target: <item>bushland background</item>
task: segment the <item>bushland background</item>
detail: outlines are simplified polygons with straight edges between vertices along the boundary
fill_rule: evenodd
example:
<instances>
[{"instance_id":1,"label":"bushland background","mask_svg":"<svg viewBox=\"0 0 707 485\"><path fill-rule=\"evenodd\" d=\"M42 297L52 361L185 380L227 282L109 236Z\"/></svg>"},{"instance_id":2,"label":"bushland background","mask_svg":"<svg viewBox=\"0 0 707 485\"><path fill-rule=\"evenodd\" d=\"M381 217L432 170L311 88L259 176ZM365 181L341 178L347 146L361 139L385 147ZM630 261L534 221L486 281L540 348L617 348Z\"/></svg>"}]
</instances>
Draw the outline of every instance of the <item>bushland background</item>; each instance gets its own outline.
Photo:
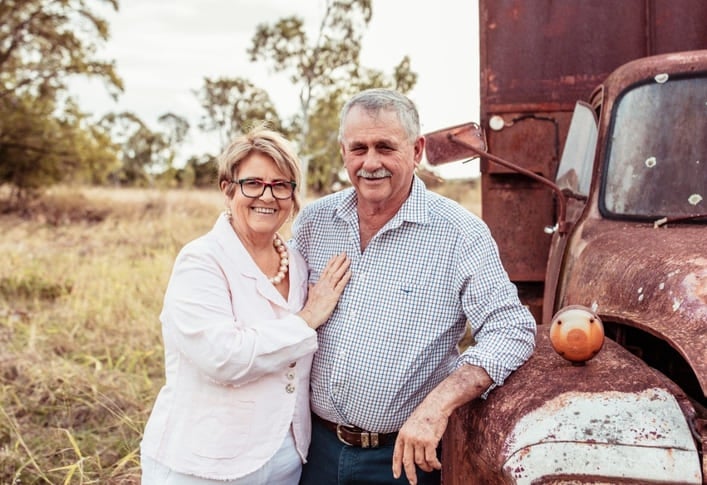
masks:
<instances>
[{"instance_id":1,"label":"bushland background","mask_svg":"<svg viewBox=\"0 0 707 485\"><path fill-rule=\"evenodd\" d=\"M183 244L209 230L224 205L218 189L176 190L55 186L20 210L6 202L0 206L0 405L0 484L139 484L139 440L155 397L163 381L163 353L158 316L173 260ZM473 212L480 213L479 186L474 182L432 182L433 189L456 200ZM289 226L282 232L289 237ZM9 195L7 187L0 194Z\"/></svg>"}]
</instances>

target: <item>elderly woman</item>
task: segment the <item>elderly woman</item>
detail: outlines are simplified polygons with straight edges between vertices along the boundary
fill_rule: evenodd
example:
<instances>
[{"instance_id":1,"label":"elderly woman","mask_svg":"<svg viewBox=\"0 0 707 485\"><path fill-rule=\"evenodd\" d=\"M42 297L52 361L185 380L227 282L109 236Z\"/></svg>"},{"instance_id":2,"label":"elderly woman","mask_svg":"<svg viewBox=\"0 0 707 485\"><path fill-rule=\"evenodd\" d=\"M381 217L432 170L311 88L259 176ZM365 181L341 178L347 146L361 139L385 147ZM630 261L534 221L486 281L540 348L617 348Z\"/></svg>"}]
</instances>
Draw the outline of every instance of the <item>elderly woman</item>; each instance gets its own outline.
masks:
<instances>
[{"instance_id":1,"label":"elderly woman","mask_svg":"<svg viewBox=\"0 0 707 485\"><path fill-rule=\"evenodd\" d=\"M277 133L261 126L233 141L220 158L219 185L227 207L210 232L187 244L177 256L164 300L161 316L165 353L166 382L156 400L141 443L142 483L163 485L212 484L297 484L310 442L309 377L312 355L317 348L316 329L328 319L350 277L349 260L344 254L333 257L317 283L307 290L307 265L299 254L287 247L276 231L300 209L296 190L300 177L299 161L287 141Z\"/></svg>"}]
</instances>

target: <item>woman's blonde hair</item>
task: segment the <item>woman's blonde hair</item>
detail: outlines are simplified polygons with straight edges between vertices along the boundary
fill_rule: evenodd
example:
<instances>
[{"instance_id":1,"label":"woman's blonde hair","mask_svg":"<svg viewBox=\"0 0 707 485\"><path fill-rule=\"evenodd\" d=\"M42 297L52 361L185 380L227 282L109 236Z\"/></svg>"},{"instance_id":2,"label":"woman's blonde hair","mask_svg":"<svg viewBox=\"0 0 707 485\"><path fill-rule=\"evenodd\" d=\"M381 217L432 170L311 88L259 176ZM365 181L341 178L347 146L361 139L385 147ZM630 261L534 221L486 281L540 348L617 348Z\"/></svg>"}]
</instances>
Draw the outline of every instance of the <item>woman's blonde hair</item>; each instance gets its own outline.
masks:
<instances>
[{"instance_id":1,"label":"woman's blonde hair","mask_svg":"<svg viewBox=\"0 0 707 485\"><path fill-rule=\"evenodd\" d=\"M302 179L300 162L290 142L280 133L269 128L264 123L255 127L248 132L237 137L229 144L219 157L218 182L219 188L224 180L230 183L225 193L229 198L233 198L237 185L233 181L240 166L248 157L251 153L256 152L262 153L272 159L278 168L282 172L299 187ZM293 193L293 215L298 213L300 207L299 190L295 189Z\"/></svg>"}]
</instances>

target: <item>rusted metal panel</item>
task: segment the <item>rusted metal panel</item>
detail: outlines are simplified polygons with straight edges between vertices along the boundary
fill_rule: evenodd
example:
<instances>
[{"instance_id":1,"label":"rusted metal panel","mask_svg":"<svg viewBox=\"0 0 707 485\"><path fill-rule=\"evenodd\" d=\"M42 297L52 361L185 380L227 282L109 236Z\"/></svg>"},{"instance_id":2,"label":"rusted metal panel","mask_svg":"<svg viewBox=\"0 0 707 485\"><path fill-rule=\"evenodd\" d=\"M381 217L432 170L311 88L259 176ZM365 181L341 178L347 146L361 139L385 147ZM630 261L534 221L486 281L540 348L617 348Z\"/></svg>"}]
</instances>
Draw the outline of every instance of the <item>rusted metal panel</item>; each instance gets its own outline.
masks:
<instances>
[{"instance_id":1,"label":"rusted metal panel","mask_svg":"<svg viewBox=\"0 0 707 485\"><path fill-rule=\"evenodd\" d=\"M586 99L594 87L616 68L629 60L655 54L707 47L707 30L703 27L707 14L707 3L702 0L575 0L571 1L541 0L480 0L480 9L482 110L487 110L496 104L567 102L570 110L576 99Z\"/></svg>"},{"instance_id":2,"label":"rusted metal panel","mask_svg":"<svg viewBox=\"0 0 707 485\"><path fill-rule=\"evenodd\" d=\"M628 60L645 55L645 0L610 1L612 7L607 9L607 1L590 0L566 2L547 0L495 0L481 2L481 18L482 62L482 104L492 105L498 103L545 103L551 101L565 101L572 105L575 99L586 98L594 87L615 68Z\"/></svg>"},{"instance_id":3,"label":"rusted metal panel","mask_svg":"<svg viewBox=\"0 0 707 485\"><path fill-rule=\"evenodd\" d=\"M549 416L551 408L556 409L561 417L562 403L568 404L570 400L578 400L586 404L608 399L618 402L616 396L620 394L622 403L637 400L652 393L667 402L669 393L663 381L655 373L645 372L645 364L608 339L601 352L583 366L572 365L553 351L550 344L548 326L538 328L537 350L528 362L510 376L504 385L494 390L486 401L477 400L458 409L453 415L446 432L442 448L443 480L444 485L489 485L519 483L521 470L505 470L503 466L521 458L513 457L514 453L529 454L517 441L518 434L530 416ZM636 434L625 437L627 442L647 442L663 432L661 422L642 423L639 415L627 423L618 423L618 410L612 410L610 405L606 410L606 420L592 418L580 428L575 428L574 442L587 445L589 450L592 440L598 443L612 439L606 428L608 422L620 427L628 423L623 432ZM528 433L545 433L543 441L549 443L557 441L550 428L537 421L537 427ZM662 445L669 454L674 442L689 447L681 431L674 441L664 441ZM670 402L670 422L679 422L681 414ZM564 458L559 455L544 457L561 463ZM692 467L699 466L686 458ZM563 464L565 473L571 466ZM621 483L610 479L606 483ZM697 455L692 451L693 462ZM679 426L686 426L683 421Z\"/></svg>"},{"instance_id":4,"label":"rusted metal panel","mask_svg":"<svg viewBox=\"0 0 707 485\"><path fill-rule=\"evenodd\" d=\"M544 228L553 224L554 209L552 192L539 184L522 179L509 181L507 177L498 177L482 185L482 190L486 195L482 207L482 216L485 220L498 222L489 226L492 234L498 245L501 259L511 279L516 282L540 281L544 280L550 236L544 233ZM521 226L522 230L517 229Z\"/></svg>"},{"instance_id":5,"label":"rusted metal panel","mask_svg":"<svg viewBox=\"0 0 707 485\"><path fill-rule=\"evenodd\" d=\"M707 396L707 339L704 334L707 327L707 249L704 226L683 225L679 227L654 228L652 224L589 218L577 228L576 240L570 244L565 269L570 278L564 283L558 307L576 303L590 307L605 321L613 321L635 327L659 336L681 354L695 373L703 394ZM636 241L642 241L638 251ZM692 390L698 396L699 390Z\"/></svg>"},{"instance_id":6,"label":"rusted metal panel","mask_svg":"<svg viewBox=\"0 0 707 485\"><path fill-rule=\"evenodd\" d=\"M493 154L512 161L522 167L549 178L553 178L558 161L560 150L560 128L566 128L566 115L562 113L550 113L541 116L529 115L525 113L511 113L503 115L504 125L501 130L489 130L487 134L489 145L493 145ZM518 173L511 169L489 162L484 162L484 171L489 174L499 174Z\"/></svg>"},{"instance_id":7,"label":"rusted metal panel","mask_svg":"<svg viewBox=\"0 0 707 485\"><path fill-rule=\"evenodd\" d=\"M648 16L647 24L653 26L650 30L648 55L659 54L707 48L707 30L704 25L707 20L707 3L703 0L657 0L648 2Z\"/></svg>"},{"instance_id":8,"label":"rusted metal panel","mask_svg":"<svg viewBox=\"0 0 707 485\"><path fill-rule=\"evenodd\" d=\"M497 164L482 159L482 214L497 242L504 266L513 282L540 282L544 281L550 238L543 229L554 224L555 210L552 192L546 187ZM552 178L559 162L560 145L560 131L566 132L570 117L569 113L554 112L538 117L531 117L521 113L507 113L503 115L504 124L501 130L487 130L487 143L491 152L537 174Z\"/></svg>"},{"instance_id":9,"label":"rusted metal panel","mask_svg":"<svg viewBox=\"0 0 707 485\"><path fill-rule=\"evenodd\" d=\"M707 3L702 0L575 0L569 3L550 0L480 0L481 92L481 125L487 131L488 151L552 179L556 170L572 111L577 100L588 99L593 90L618 66L630 60L661 52L707 47L707 30L703 27L707 14ZM482 207L483 217L496 237L505 267L513 281L543 284L550 239L540 232L555 215L552 204L552 196L539 186L537 191L527 192L523 186L517 189L511 186L523 177L498 178L509 171L482 160ZM504 121L503 129L494 131L490 126L490 119L500 116ZM538 197L534 201L527 196L531 193Z\"/></svg>"}]
</instances>

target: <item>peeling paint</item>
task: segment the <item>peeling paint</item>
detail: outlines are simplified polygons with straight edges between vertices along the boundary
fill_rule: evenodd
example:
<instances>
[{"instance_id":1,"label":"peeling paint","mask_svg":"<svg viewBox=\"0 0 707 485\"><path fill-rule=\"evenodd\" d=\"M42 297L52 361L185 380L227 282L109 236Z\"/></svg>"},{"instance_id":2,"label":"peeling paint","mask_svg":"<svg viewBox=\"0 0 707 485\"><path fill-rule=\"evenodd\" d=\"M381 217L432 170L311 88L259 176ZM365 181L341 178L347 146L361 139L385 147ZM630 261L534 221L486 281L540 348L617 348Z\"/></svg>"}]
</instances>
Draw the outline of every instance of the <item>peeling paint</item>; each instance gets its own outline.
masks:
<instances>
[{"instance_id":1,"label":"peeling paint","mask_svg":"<svg viewBox=\"0 0 707 485\"><path fill-rule=\"evenodd\" d=\"M703 200L702 196L698 194L693 194L688 198L688 202L693 206L698 204L699 203Z\"/></svg>"},{"instance_id":2,"label":"peeling paint","mask_svg":"<svg viewBox=\"0 0 707 485\"><path fill-rule=\"evenodd\" d=\"M707 312L707 269L702 269L704 270L692 273L686 276L682 283L685 290L686 299L685 303L690 306L692 312L695 312L695 317L698 317L698 313L705 315ZM707 264L707 261L700 260L696 262Z\"/></svg>"},{"instance_id":3,"label":"peeling paint","mask_svg":"<svg viewBox=\"0 0 707 485\"><path fill-rule=\"evenodd\" d=\"M682 301L676 298L673 298L673 303L672 307L673 311L677 311L680 307L682 303Z\"/></svg>"},{"instance_id":4,"label":"peeling paint","mask_svg":"<svg viewBox=\"0 0 707 485\"><path fill-rule=\"evenodd\" d=\"M557 397L521 419L507 439L506 450L511 452L503 468L514 477L517 484L531 484L556 475L591 476L609 478L628 478L665 483L701 483L699 461L689 429L674 397L662 389L655 388L636 393L628 393L612 391L597 393L568 392Z\"/></svg>"}]
</instances>

